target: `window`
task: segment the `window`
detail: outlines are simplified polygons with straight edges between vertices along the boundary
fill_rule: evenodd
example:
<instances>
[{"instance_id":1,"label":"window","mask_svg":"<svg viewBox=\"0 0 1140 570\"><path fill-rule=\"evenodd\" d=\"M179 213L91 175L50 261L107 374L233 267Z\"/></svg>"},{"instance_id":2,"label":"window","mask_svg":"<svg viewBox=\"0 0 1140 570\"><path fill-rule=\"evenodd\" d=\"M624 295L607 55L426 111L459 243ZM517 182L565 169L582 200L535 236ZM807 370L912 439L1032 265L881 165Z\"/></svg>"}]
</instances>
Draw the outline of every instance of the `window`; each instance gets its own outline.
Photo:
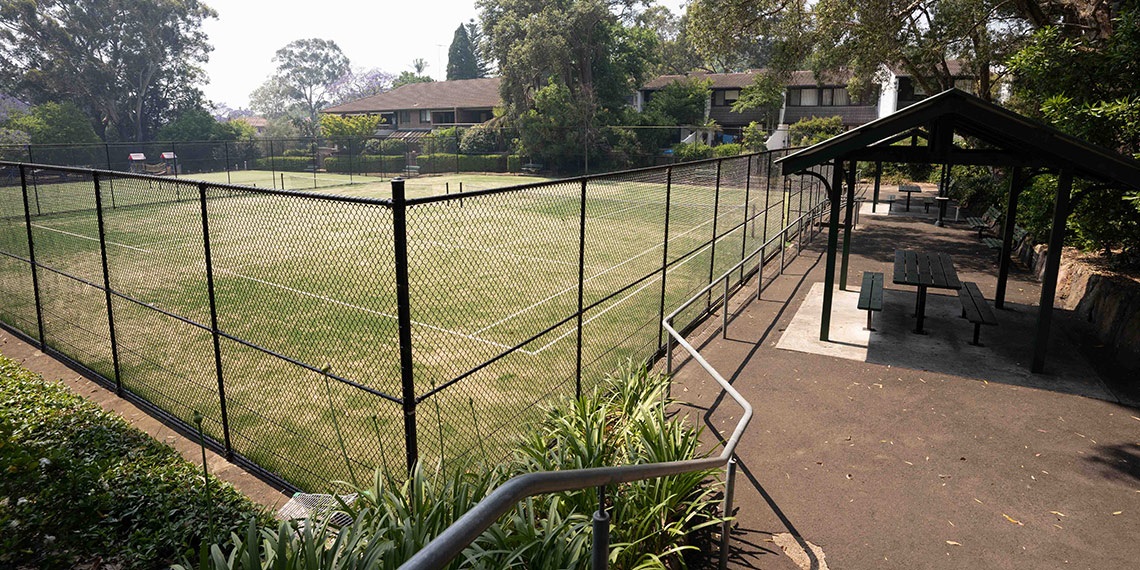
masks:
<instances>
[{"instance_id":1,"label":"window","mask_svg":"<svg viewBox=\"0 0 1140 570\"><path fill-rule=\"evenodd\" d=\"M431 123L431 110L420 110L419 115L419 123Z\"/></svg>"},{"instance_id":2,"label":"window","mask_svg":"<svg viewBox=\"0 0 1140 570\"><path fill-rule=\"evenodd\" d=\"M731 106L739 99L740 95L740 89L730 89L725 91L724 92L724 104L727 106Z\"/></svg>"},{"instance_id":3,"label":"window","mask_svg":"<svg viewBox=\"0 0 1140 570\"><path fill-rule=\"evenodd\" d=\"M844 106L851 105L847 90L846 88L834 88L834 106Z\"/></svg>"},{"instance_id":4,"label":"window","mask_svg":"<svg viewBox=\"0 0 1140 570\"><path fill-rule=\"evenodd\" d=\"M833 106L834 104L833 100L834 90L830 88L820 90L821 97L820 100L820 105L825 106Z\"/></svg>"},{"instance_id":5,"label":"window","mask_svg":"<svg viewBox=\"0 0 1140 570\"><path fill-rule=\"evenodd\" d=\"M411 115L410 111L398 111L398 120L399 124L405 124L411 122Z\"/></svg>"},{"instance_id":6,"label":"window","mask_svg":"<svg viewBox=\"0 0 1140 570\"><path fill-rule=\"evenodd\" d=\"M720 90L714 90L713 93L713 98L712 105L714 106L721 107L725 106L725 95L724 91Z\"/></svg>"},{"instance_id":7,"label":"window","mask_svg":"<svg viewBox=\"0 0 1140 570\"><path fill-rule=\"evenodd\" d=\"M819 105L819 89L810 88L808 89L802 89L801 102L801 106L815 106Z\"/></svg>"},{"instance_id":8,"label":"window","mask_svg":"<svg viewBox=\"0 0 1140 570\"><path fill-rule=\"evenodd\" d=\"M788 89L788 106L801 106L802 102L802 89Z\"/></svg>"}]
</instances>

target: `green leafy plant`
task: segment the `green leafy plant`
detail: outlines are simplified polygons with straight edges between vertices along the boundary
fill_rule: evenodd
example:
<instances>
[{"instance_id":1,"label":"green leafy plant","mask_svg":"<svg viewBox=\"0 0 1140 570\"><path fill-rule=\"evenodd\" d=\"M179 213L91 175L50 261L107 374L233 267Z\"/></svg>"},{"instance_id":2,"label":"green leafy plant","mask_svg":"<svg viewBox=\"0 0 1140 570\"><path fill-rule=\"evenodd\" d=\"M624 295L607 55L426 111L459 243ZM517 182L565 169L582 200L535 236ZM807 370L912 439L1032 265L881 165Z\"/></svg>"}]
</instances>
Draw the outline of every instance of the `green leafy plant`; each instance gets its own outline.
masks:
<instances>
[{"instance_id":1,"label":"green leafy plant","mask_svg":"<svg viewBox=\"0 0 1140 570\"><path fill-rule=\"evenodd\" d=\"M701 457L699 430L669 415L668 379L631 364L596 389L578 398L551 407L505 465L492 467L460 462L447 472L441 466L429 473L419 464L406 479L376 473L370 484L357 490L356 502L340 504L340 510L352 517L353 523L335 532L326 519L269 528L248 527L244 537L232 534L229 549L215 544L200 558L198 568L217 570L393 568L409 558L510 477L528 472L668 461ZM613 517L611 563L614 568L678 568L687 566L686 554L698 554L697 547L722 520L717 514L717 487L710 484L710 472L699 472L635 482L612 489L607 508ZM485 569L514 568L587 568L590 558L592 513L598 508L595 490L535 496L519 503L471 544L450 567Z\"/></svg>"},{"instance_id":2,"label":"green leafy plant","mask_svg":"<svg viewBox=\"0 0 1140 570\"><path fill-rule=\"evenodd\" d=\"M0 356L0 482L0 561L0 567L71 567L95 559L124 568L155 568L170 564L185 554L198 551L200 542L209 542L212 527L227 535L252 518L258 525L270 523L271 517L228 485L211 478L203 479L201 468L182 459L177 452L128 425L123 419L74 394L61 385L47 382ZM212 496L208 507L201 500L208 480Z\"/></svg>"}]
</instances>

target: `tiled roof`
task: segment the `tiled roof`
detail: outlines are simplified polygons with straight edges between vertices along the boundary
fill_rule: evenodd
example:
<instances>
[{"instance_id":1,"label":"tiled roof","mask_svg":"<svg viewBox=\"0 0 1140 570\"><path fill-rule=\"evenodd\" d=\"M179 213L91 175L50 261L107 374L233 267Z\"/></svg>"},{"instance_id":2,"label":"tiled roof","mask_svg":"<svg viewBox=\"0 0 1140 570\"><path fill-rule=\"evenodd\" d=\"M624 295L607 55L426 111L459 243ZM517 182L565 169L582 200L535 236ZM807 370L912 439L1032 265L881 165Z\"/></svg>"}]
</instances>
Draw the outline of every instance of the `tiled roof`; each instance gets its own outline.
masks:
<instances>
[{"instance_id":1,"label":"tiled roof","mask_svg":"<svg viewBox=\"0 0 1140 570\"><path fill-rule=\"evenodd\" d=\"M664 75L651 80L642 87L643 90L655 90L660 89L672 83L686 78L705 79L712 81L712 88L716 89L735 88L742 88L752 85L757 77L768 71L764 69L735 73L716 73L696 72L686 75ZM787 86L800 86L817 85L814 73L810 71L794 71ZM837 72L829 72L824 75L824 85L845 85L851 76L850 71L841 70Z\"/></svg>"},{"instance_id":2,"label":"tiled roof","mask_svg":"<svg viewBox=\"0 0 1140 570\"><path fill-rule=\"evenodd\" d=\"M386 112L402 110L431 109L446 110L456 108L489 108L501 105L499 93L500 78L481 78L473 79L407 84L386 92L324 109L325 113L349 113Z\"/></svg>"},{"instance_id":3,"label":"tiled roof","mask_svg":"<svg viewBox=\"0 0 1140 570\"><path fill-rule=\"evenodd\" d=\"M742 88L751 85L757 76L763 74L766 70L750 70L745 72L733 73L718 73L696 72L685 75L664 75L651 80L642 87L643 90L653 90L660 89L674 82L688 78L701 79L707 79L712 81L712 88Z\"/></svg>"},{"instance_id":4,"label":"tiled roof","mask_svg":"<svg viewBox=\"0 0 1140 570\"><path fill-rule=\"evenodd\" d=\"M965 68L965 62L962 60L953 59L951 60L947 60L946 64L951 76L956 77L969 75L970 72ZM893 65L889 67L896 76L904 76L909 77L911 74L900 65Z\"/></svg>"}]
</instances>

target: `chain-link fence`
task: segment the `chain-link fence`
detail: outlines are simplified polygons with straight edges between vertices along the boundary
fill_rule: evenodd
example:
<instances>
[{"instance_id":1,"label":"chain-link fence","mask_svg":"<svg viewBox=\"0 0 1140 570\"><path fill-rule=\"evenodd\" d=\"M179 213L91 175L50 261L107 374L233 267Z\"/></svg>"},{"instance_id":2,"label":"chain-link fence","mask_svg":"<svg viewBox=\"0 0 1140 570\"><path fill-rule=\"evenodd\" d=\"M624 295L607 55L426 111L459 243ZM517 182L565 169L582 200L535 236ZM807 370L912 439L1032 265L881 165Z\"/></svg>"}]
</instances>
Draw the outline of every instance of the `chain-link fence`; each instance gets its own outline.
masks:
<instances>
[{"instance_id":1,"label":"chain-link fence","mask_svg":"<svg viewBox=\"0 0 1140 570\"><path fill-rule=\"evenodd\" d=\"M767 260L802 238L826 196L813 178L779 176L772 164L781 151L459 194L405 199L402 182L393 182L393 199L371 199L237 186L126 173L0 162L0 322L185 430L199 412L212 447L292 488L322 489L332 480L365 480L376 466L394 472L416 459L432 462L471 457L497 461L551 398L581 393L627 361L648 362L666 351L661 318L768 241ZM677 316L676 327L689 330L724 300L710 292L708 299ZM741 269L736 286L754 274Z\"/></svg>"},{"instance_id":2,"label":"chain-link fence","mask_svg":"<svg viewBox=\"0 0 1140 570\"><path fill-rule=\"evenodd\" d=\"M117 171L277 189L300 190L366 183L407 175L477 173L541 173L557 176L578 175L664 165L677 162L672 146L687 139L710 141L714 146L701 148L702 155L681 157L687 159L712 157L716 145L742 141L740 134L671 126L603 127L595 129L547 129L542 140L521 136L517 129L475 126L413 131L392 131L383 136L279 139L257 138L228 141L165 141L82 144L0 145L0 160ZM736 155L739 147L728 147Z\"/></svg>"}]
</instances>

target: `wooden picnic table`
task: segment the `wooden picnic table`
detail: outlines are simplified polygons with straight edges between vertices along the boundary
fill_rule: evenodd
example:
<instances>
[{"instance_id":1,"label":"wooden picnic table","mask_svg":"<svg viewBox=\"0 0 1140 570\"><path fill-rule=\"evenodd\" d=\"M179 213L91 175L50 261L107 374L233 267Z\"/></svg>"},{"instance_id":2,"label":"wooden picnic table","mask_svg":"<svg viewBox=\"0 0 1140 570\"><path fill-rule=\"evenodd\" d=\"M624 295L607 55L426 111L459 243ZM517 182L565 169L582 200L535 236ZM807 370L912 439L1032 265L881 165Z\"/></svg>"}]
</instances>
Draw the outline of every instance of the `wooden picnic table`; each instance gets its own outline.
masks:
<instances>
[{"instance_id":1,"label":"wooden picnic table","mask_svg":"<svg viewBox=\"0 0 1140 570\"><path fill-rule=\"evenodd\" d=\"M926 334L923 328L927 289L931 287L958 290L962 287L950 254L908 250L895 250L893 284L916 286L918 290L915 309L916 323L915 334Z\"/></svg>"},{"instance_id":2,"label":"wooden picnic table","mask_svg":"<svg viewBox=\"0 0 1140 570\"><path fill-rule=\"evenodd\" d=\"M910 210L910 205L911 197L912 193L921 192L921 188L919 186L915 185L899 184L899 192L906 193L906 204L905 208L908 213Z\"/></svg>"}]
</instances>

